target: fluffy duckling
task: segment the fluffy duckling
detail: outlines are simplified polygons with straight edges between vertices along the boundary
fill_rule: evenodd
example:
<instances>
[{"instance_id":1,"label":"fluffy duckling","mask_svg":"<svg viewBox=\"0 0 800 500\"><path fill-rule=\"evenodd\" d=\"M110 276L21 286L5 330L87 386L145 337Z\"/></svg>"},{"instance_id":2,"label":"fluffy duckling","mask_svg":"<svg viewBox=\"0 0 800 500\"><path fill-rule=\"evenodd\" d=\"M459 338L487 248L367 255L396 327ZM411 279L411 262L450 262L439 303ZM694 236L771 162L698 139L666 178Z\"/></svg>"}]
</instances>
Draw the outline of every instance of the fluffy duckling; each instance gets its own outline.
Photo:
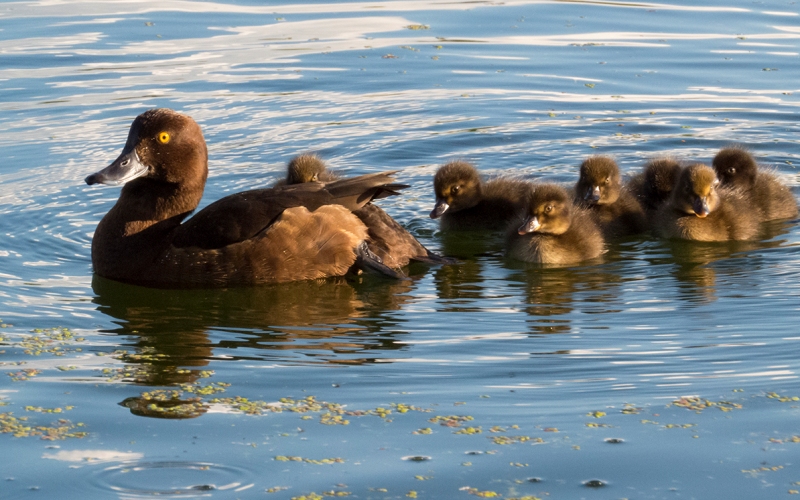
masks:
<instances>
[{"instance_id":1,"label":"fluffy duckling","mask_svg":"<svg viewBox=\"0 0 800 500\"><path fill-rule=\"evenodd\" d=\"M429 216L434 219L441 218L440 227L444 230L505 230L510 222L519 219L524 203L526 185L525 181L503 178L496 178L483 183L476 168L466 161L452 161L440 167L434 177L435 205Z\"/></svg>"},{"instance_id":2,"label":"fluffy duckling","mask_svg":"<svg viewBox=\"0 0 800 500\"><path fill-rule=\"evenodd\" d=\"M310 182L330 182L338 179L339 176L328 170L323 160L317 155L313 153L303 153L292 158L287 165L287 174L286 178L277 182L275 186L298 184Z\"/></svg>"},{"instance_id":3,"label":"fluffy duckling","mask_svg":"<svg viewBox=\"0 0 800 500\"><path fill-rule=\"evenodd\" d=\"M740 191L722 188L713 169L703 164L693 164L682 170L668 202L663 205L655 215L654 230L658 236L665 238L705 241L749 240L757 236L759 229L759 220L757 211L750 206L747 199Z\"/></svg>"},{"instance_id":4,"label":"fluffy duckling","mask_svg":"<svg viewBox=\"0 0 800 500\"><path fill-rule=\"evenodd\" d=\"M595 216L606 238L622 237L641 233L647 231L647 221L644 210L635 196L626 188L622 186L620 172L616 163L612 158L604 156L592 156L581 163L579 179L575 187L576 200L581 204L589 208Z\"/></svg>"},{"instance_id":5,"label":"fluffy duckling","mask_svg":"<svg viewBox=\"0 0 800 500\"><path fill-rule=\"evenodd\" d=\"M785 185L773 174L759 170L757 163L753 157L746 149L736 146L721 149L714 158L712 164L719 178L722 185L740 189L750 197L755 205L760 209L762 220L766 221L780 219L792 218L798 215L797 201L789 188Z\"/></svg>"},{"instance_id":6,"label":"fluffy duckling","mask_svg":"<svg viewBox=\"0 0 800 500\"><path fill-rule=\"evenodd\" d=\"M510 230L507 239L508 254L511 258L529 262L555 264L570 264L598 257L604 252L604 240L600 229L592 216L586 209L575 205L568 191L562 187L554 184L534 184L529 187L526 199L527 205L524 222L518 229Z\"/></svg>"},{"instance_id":7,"label":"fluffy duckling","mask_svg":"<svg viewBox=\"0 0 800 500\"><path fill-rule=\"evenodd\" d=\"M439 264L456 263L454 259L443 257L427 249L410 233L381 208L374 204L369 203L352 212L367 226L369 237L367 243L370 250L376 255L387 265L394 268L406 267L411 261ZM339 177L328 170L323 160L318 155L305 153L295 157L287 164L287 178L283 183L289 185L300 184L312 182L330 182L335 180Z\"/></svg>"},{"instance_id":8,"label":"fluffy duckling","mask_svg":"<svg viewBox=\"0 0 800 500\"><path fill-rule=\"evenodd\" d=\"M660 206L668 201L681 171L681 166L677 161L671 158L657 158L646 163L642 172L633 177L628 185L629 190L635 195L648 215L655 213Z\"/></svg>"},{"instance_id":9,"label":"fluffy duckling","mask_svg":"<svg viewBox=\"0 0 800 500\"><path fill-rule=\"evenodd\" d=\"M207 147L199 125L188 116L168 109L152 109L138 116L131 125L126 144L120 156L106 168L87 177L86 184L124 184L117 202L98 224L92 242L92 262L96 274L117 281L164 288L207 287L228 287L342 276L354 267L375 269L396 277L400 276L381 262L368 248L368 227L353 213L372 200L395 194L405 186L394 182L390 172L371 174L325 184L313 183L241 192L219 199L184 221L200 202L208 175Z\"/></svg>"}]
</instances>

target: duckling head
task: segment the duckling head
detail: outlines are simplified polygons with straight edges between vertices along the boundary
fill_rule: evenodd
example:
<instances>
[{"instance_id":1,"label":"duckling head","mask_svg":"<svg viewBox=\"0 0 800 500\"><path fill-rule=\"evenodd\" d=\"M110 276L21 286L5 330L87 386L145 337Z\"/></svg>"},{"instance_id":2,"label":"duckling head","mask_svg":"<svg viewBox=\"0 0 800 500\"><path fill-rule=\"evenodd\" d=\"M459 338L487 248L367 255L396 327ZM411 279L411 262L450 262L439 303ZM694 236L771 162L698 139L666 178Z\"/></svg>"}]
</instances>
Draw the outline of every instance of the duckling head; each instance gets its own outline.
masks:
<instances>
[{"instance_id":1,"label":"duckling head","mask_svg":"<svg viewBox=\"0 0 800 500\"><path fill-rule=\"evenodd\" d=\"M619 197L621 187L620 172L616 163L612 158L605 156L594 156L585 160L580 166L580 176L575 189L578 199L590 205L603 205L615 203Z\"/></svg>"},{"instance_id":2,"label":"duckling head","mask_svg":"<svg viewBox=\"0 0 800 500\"><path fill-rule=\"evenodd\" d=\"M568 193L563 187L553 184L538 184L531 187L527 197L526 217L523 223L518 229L518 234L523 235L536 232L540 233L557 235L565 233L571 225L573 204Z\"/></svg>"},{"instance_id":3,"label":"duckling head","mask_svg":"<svg viewBox=\"0 0 800 500\"><path fill-rule=\"evenodd\" d=\"M667 201L680 175L681 169L680 164L675 160L671 158L658 158L647 163L644 169L644 195L646 203L652 207L657 206L663 202Z\"/></svg>"},{"instance_id":4,"label":"duckling head","mask_svg":"<svg viewBox=\"0 0 800 500\"><path fill-rule=\"evenodd\" d=\"M720 200L717 191L719 181L711 168L703 164L694 164L685 168L682 172L673 195L675 207L679 210L703 218L707 216L719 206Z\"/></svg>"},{"instance_id":5,"label":"duckling head","mask_svg":"<svg viewBox=\"0 0 800 500\"><path fill-rule=\"evenodd\" d=\"M434 178L434 188L436 199L435 205L429 216L434 219L441 217L446 211L455 212L475 206L480 202L482 197L481 182L477 169L469 163L462 161L452 161L440 167Z\"/></svg>"},{"instance_id":6,"label":"duckling head","mask_svg":"<svg viewBox=\"0 0 800 500\"><path fill-rule=\"evenodd\" d=\"M325 181L326 166L322 159L315 154L305 153L297 156L291 159L287 166L287 175L286 184L290 185L311 182Z\"/></svg>"},{"instance_id":7,"label":"duckling head","mask_svg":"<svg viewBox=\"0 0 800 500\"><path fill-rule=\"evenodd\" d=\"M731 186L744 189L748 189L754 186L757 174L757 163L751 154L743 148L734 146L721 149L714 158L712 162L713 167L723 185Z\"/></svg>"}]
</instances>

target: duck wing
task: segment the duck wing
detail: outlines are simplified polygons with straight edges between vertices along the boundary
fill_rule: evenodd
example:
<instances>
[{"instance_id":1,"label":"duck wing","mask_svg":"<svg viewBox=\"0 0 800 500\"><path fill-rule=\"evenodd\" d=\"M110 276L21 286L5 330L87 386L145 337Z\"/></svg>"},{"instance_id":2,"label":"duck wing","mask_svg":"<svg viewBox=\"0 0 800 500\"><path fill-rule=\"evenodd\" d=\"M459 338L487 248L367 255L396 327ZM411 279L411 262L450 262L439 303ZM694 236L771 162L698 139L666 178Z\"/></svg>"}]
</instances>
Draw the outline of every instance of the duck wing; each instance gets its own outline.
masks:
<instances>
[{"instance_id":1,"label":"duck wing","mask_svg":"<svg viewBox=\"0 0 800 500\"><path fill-rule=\"evenodd\" d=\"M175 248L195 247L203 249L217 249L250 239L265 230L287 209L301 206L313 211L324 205L337 204L356 211L372 200L399 194L399 190L409 186L396 183L391 176L394 172L384 172L335 181L326 184L318 183L306 183L240 192L218 200L200 211L173 231L171 242Z\"/></svg>"}]
</instances>

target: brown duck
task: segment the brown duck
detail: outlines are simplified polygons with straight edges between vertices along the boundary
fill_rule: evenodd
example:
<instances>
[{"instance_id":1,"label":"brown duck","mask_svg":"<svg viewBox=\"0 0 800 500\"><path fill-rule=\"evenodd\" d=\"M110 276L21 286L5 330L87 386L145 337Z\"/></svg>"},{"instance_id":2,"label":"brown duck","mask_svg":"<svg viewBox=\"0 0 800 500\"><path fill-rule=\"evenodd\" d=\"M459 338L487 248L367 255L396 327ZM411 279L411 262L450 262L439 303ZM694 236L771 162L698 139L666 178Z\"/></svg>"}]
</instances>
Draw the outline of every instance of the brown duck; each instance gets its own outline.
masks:
<instances>
[{"instance_id":1,"label":"brown duck","mask_svg":"<svg viewBox=\"0 0 800 500\"><path fill-rule=\"evenodd\" d=\"M86 178L87 184L124 184L119 199L99 223L92 242L92 261L96 274L118 281L165 288L196 287L222 287L284 282L344 275L354 267L366 267L398 276L367 249L368 227L353 213L372 200L395 194L403 186L394 182L390 172L367 175L326 184L312 183L236 193L214 202L184 222L200 201L207 177L207 149L200 127L190 117L168 109L153 109L142 114L133 121L123 153L108 167Z\"/></svg>"},{"instance_id":2,"label":"brown duck","mask_svg":"<svg viewBox=\"0 0 800 500\"><path fill-rule=\"evenodd\" d=\"M756 237L759 232L759 214L749 203L747 197L737 190L721 187L713 169L703 164L693 164L682 170L669 200L657 211L654 221L654 231L656 235L664 238L709 241L748 240Z\"/></svg>"},{"instance_id":3,"label":"brown duck","mask_svg":"<svg viewBox=\"0 0 800 500\"><path fill-rule=\"evenodd\" d=\"M565 188L554 184L529 184L524 223L517 228L509 231L507 239L507 253L511 258L529 262L555 264L571 264L598 257L605 251L602 233L589 211L573 203L572 197Z\"/></svg>"},{"instance_id":4,"label":"brown duck","mask_svg":"<svg viewBox=\"0 0 800 500\"><path fill-rule=\"evenodd\" d=\"M628 184L628 188L637 198L648 215L655 213L660 206L668 201L681 171L681 166L676 160L667 157L651 160L645 164L643 171L633 177Z\"/></svg>"},{"instance_id":5,"label":"brown duck","mask_svg":"<svg viewBox=\"0 0 800 500\"><path fill-rule=\"evenodd\" d=\"M576 201L591 210L598 222L606 238L623 237L642 233L646 231L648 226L644 210L635 196L626 188L622 186L620 172L616 163L612 158L605 156L592 156L581 163L579 178L575 187Z\"/></svg>"},{"instance_id":6,"label":"brown duck","mask_svg":"<svg viewBox=\"0 0 800 500\"><path fill-rule=\"evenodd\" d=\"M369 203L352 212L367 226L369 237L367 247L387 265L396 268L404 267L413 261L435 264L450 264L458 262L454 259L443 257L427 249L409 232L377 205ZM308 154L302 154L292 159L287 165L287 184L296 184L337 179L337 175L328 171L324 161L316 155Z\"/></svg>"},{"instance_id":7,"label":"brown duck","mask_svg":"<svg viewBox=\"0 0 800 500\"><path fill-rule=\"evenodd\" d=\"M476 168L466 161L452 161L440 167L434 177L435 205L429 216L434 219L441 218L440 227L444 230L505 230L511 222L519 222L526 192L526 182L502 177L483 182Z\"/></svg>"},{"instance_id":8,"label":"brown duck","mask_svg":"<svg viewBox=\"0 0 800 500\"><path fill-rule=\"evenodd\" d=\"M736 146L721 149L714 158L712 164L722 185L737 188L745 192L760 211L761 219L765 221L792 218L798 216L798 209L797 202L789 187L782 183L774 174L760 170L757 163L753 157L746 149Z\"/></svg>"}]
</instances>

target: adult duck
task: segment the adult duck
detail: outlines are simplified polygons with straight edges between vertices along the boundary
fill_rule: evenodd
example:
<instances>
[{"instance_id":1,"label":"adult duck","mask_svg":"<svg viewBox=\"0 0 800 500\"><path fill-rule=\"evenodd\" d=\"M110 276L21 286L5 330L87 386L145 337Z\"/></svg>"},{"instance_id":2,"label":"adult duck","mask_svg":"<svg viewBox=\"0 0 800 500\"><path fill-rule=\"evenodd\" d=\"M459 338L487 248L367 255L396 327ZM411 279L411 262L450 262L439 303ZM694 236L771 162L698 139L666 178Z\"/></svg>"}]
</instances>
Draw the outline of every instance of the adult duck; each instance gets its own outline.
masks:
<instances>
[{"instance_id":1,"label":"adult duck","mask_svg":"<svg viewBox=\"0 0 800 500\"><path fill-rule=\"evenodd\" d=\"M199 125L188 116L168 109L152 109L138 116L131 126L126 144L120 156L106 168L85 178L87 184L124 184L118 201L98 224L92 243L92 261L96 274L117 281L164 288L239 286L341 276L355 267L363 266L396 276L395 272L383 264L367 247L368 228L353 212L375 199L396 194L404 185L396 184L390 172L371 174L325 184L313 183L240 192L218 200L183 222L200 203L207 177L207 148Z\"/></svg>"}]
</instances>

